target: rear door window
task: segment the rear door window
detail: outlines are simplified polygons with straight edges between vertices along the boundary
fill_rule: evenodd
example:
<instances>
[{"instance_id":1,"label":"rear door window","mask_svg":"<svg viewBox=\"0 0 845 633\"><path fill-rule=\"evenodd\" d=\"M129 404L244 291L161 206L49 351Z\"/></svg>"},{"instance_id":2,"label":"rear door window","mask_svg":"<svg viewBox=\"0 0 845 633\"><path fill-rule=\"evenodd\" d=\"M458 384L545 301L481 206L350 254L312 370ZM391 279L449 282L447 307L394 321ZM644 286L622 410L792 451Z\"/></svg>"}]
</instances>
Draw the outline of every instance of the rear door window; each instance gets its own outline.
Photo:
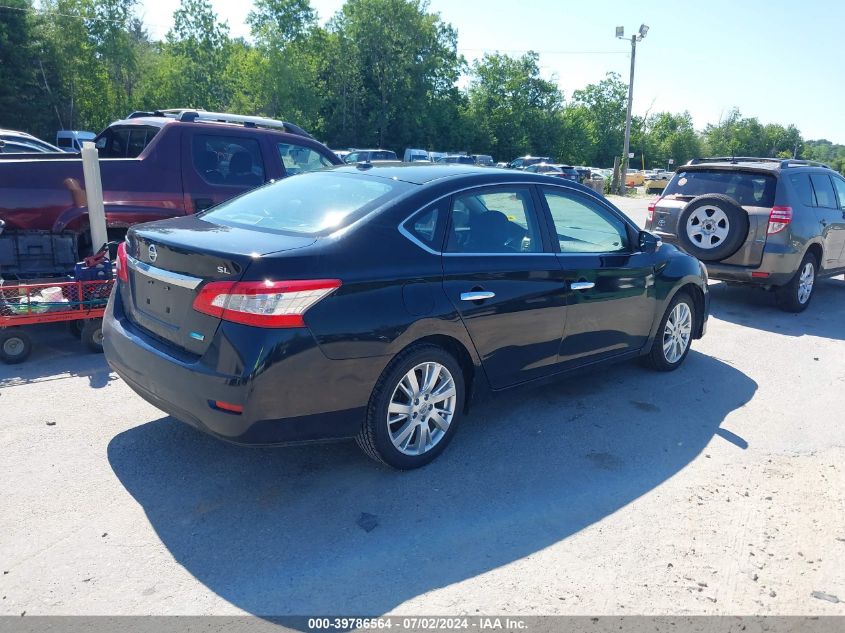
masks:
<instances>
[{"instance_id":1,"label":"rear door window","mask_svg":"<svg viewBox=\"0 0 845 633\"><path fill-rule=\"evenodd\" d=\"M725 169L707 169L681 172L669 183L664 191L664 197L686 197L691 198L707 194L720 194L729 196L742 206L751 206L770 207L774 206L776 179L773 175Z\"/></svg>"},{"instance_id":2,"label":"rear door window","mask_svg":"<svg viewBox=\"0 0 845 633\"><path fill-rule=\"evenodd\" d=\"M264 165L258 140L236 136L222 136L206 134L195 134L192 143L193 166L206 183L245 187L254 187L264 183Z\"/></svg>"},{"instance_id":3,"label":"rear door window","mask_svg":"<svg viewBox=\"0 0 845 633\"><path fill-rule=\"evenodd\" d=\"M292 143L278 143L277 146L281 160L288 175L295 175L301 173L318 170L326 167L330 167L334 164L327 158L312 148L302 146Z\"/></svg>"},{"instance_id":4,"label":"rear door window","mask_svg":"<svg viewBox=\"0 0 845 633\"><path fill-rule=\"evenodd\" d=\"M838 209L838 207L832 184L829 176L825 174L811 174L810 178L816 197L818 207Z\"/></svg>"},{"instance_id":5,"label":"rear door window","mask_svg":"<svg viewBox=\"0 0 845 633\"><path fill-rule=\"evenodd\" d=\"M538 219L529 188L483 190L457 196L454 201L447 242L447 251L455 253L478 253L505 254L542 252L543 248Z\"/></svg>"},{"instance_id":6,"label":"rear door window","mask_svg":"<svg viewBox=\"0 0 845 633\"><path fill-rule=\"evenodd\" d=\"M838 177L832 177L833 184L838 196L839 208L845 210L845 180Z\"/></svg>"},{"instance_id":7,"label":"rear door window","mask_svg":"<svg viewBox=\"0 0 845 633\"><path fill-rule=\"evenodd\" d=\"M108 128L99 135L94 141L100 158L135 158L140 154L160 131L160 127L133 125L131 126L117 126Z\"/></svg>"},{"instance_id":8,"label":"rear door window","mask_svg":"<svg viewBox=\"0 0 845 633\"><path fill-rule=\"evenodd\" d=\"M804 206L816 207L816 199L814 190L810 182L808 173L800 173L798 174L790 174L788 177L794 191L797 196L799 202Z\"/></svg>"}]
</instances>

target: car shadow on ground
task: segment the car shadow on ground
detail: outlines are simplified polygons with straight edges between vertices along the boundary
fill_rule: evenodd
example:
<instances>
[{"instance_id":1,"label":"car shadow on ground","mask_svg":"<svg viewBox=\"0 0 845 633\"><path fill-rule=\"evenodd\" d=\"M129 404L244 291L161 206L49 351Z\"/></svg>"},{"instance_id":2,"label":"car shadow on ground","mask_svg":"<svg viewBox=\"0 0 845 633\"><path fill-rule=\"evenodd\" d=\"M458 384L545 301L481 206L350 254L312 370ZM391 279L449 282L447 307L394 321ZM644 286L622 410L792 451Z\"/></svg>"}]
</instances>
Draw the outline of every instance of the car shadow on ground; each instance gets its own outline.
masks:
<instances>
[{"instance_id":1,"label":"car shadow on ground","mask_svg":"<svg viewBox=\"0 0 845 633\"><path fill-rule=\"evenodd\" d=\"M768 331L789 336L802 336L807 335L840 340L845 339L845 330L842 317L845 312L845 284L841 275L831 278L817 280L815 290L810 304L804 312L796 314L783 311L778 307L774 293L760 289L740 286L730 286L723 282L711 284L711 315L718 319L744 326Z\"/></svg>"},{"instance_id":2,"label":"car shadow on ground","mask_svg":"<svg viewBox=\"0 0 845 633\"><path fill-rule=\"evenodd\" d=\"M656 374L631 363L491 398L465 418L450 447L431 465L413 472L398 473L369 462L352 442L271 449L245 448L224 444L166 416L115 435L108 447L108 458L115 475L144 510L154 529L175 560L209 589L239 608L256 615L295 615L329 613L382 614L423 593L482 574L559 542L652 490L689 464L713 438L726 416L749 401L758 387L752 379L719 360L693 352L682 369L670 374ZM728 430L722 437L741 448L745 441Z\"/></svg>"},{"instance_id":3,"label":"car shadow on ground","mask_svg":"<svg viewBox=\"0 0 845 633\"><path fill-rule=\"evenodd\" d=\"M28 326L22 328L32 340L32 349L31 356L20 364L8 365L0 362L0 389L17 385L63 379L70 377L86 377L89 381L89 387L96 389L103 388L117 378L111 372L102 353L91 352L79 339L70 334L66 323L49 324Z\"/></svg>"}]
</instances>

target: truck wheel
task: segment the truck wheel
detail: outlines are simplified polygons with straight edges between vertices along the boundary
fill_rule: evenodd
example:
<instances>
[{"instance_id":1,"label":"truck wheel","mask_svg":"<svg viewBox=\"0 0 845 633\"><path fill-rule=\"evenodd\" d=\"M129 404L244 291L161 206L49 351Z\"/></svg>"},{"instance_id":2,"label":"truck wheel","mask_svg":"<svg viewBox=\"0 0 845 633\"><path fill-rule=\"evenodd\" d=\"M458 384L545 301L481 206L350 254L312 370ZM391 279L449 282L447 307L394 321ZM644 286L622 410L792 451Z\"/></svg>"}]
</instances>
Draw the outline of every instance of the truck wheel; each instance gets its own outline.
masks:
<instances>
[{"instance_id":1,"label":"truck wheel","mask_svg":"<svg viewBox=\"0 0 845 633\"><path fill-rule=\"evenodd\" d=\"M81 339L84 322L83 320L78 319L67 322L67 327L69 334L77 339Z\"/></svg>"},{"instance_id":2,"label":"truck wheel","mask_svg":"<svg viewBox=\"0 0 845 633\"><path fill-rule=\"evenodd\" d=\"M103 344L102 319L92 319L86 321L82 329L81 335L81 339L88 349L96 353L102 353L103 349Z\"/></svg>"},{"instance_id":3,"label":"truck wheel","mask_svg":"<svg viewBox=\"0 0 845 633\"><path fill-rule=\"evenodd\" d=\"M689 202L680 215L678 223L678 238L682 247L690 254L703 261L717 261L725 259L735 253L744 242L748 233L749 223L747 212L729 196L718 194L707 194L698 197Z\"/></svg>"},{"instance_id":4,"label":"truck wheel","mask_svg":"<svg viewBox=\"0 0 845 633\"><path fill-rule=\"evenodd\" d=\"M814 290L818 264L815 256L808 252L804 257L798 269L792 279L786 284L777 288L776 295L779 306L785 311L797 313L805 310L809 304Z\"/></svg>"},{"instance_id":5,"label":"truck wheel","mask_svg":"<svg viewBox=\"0 0 845 633\"><path fill-rule=\"evenodd\" d=\"M6 364L14 364L21 363L29 357L32 348L30 337L19 329L15 329L7 330L0 332L0 357Z\"/></svg>"}]
</instances>

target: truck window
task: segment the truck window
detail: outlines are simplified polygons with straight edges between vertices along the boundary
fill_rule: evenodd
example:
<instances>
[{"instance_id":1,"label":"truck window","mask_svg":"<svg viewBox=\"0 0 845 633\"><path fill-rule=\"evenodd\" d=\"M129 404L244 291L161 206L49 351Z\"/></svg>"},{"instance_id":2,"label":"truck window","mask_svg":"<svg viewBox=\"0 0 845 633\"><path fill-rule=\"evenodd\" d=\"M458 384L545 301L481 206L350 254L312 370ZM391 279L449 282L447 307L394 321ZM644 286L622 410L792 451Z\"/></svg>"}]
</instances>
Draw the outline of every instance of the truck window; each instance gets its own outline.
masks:
<instances>
[{"instance_id":1,"label":"truck window","mask_svg":"<svg viewBox=\"0 0 845 633\"><path fill-rule=\"evenodd\" d=\"M332 162L314 149L290 143L278 143L277 145L281 160L288 175L292 175L320 169L333 166Z\"/></svg>"},{"instance_id":2,"label":"truck window","mask_svg":"<svg viewBox=\"0 0 845 633\"><path fill-rule=\"evenodd\" d=\"M134 158L139 155L159 132L160 128L152 126L117 126L108 128L95 139L95 143L100 158Z\"/></svg>"},{"instance_id":3,"label":"truck window","mask_svg":"<svg viewBox=\"0 0 845 633\"><path fill-rule=\"evenodd\" d=\"M264 183L264 167L258 140L241 137L195 134L192 143L193 165L198 174L209 184L255 187Z\"/></svg>"},{"instance_id":4,"label":"truck window","mask_svg":"<svg viewBox=\"0 0 845 633\"><path fill-rule=\"evenodd\" d=\"M61 148L66 148L73 149L72 139L68 137L58 137L57 140L57 146Z\"/></svg>"}]
</instances>

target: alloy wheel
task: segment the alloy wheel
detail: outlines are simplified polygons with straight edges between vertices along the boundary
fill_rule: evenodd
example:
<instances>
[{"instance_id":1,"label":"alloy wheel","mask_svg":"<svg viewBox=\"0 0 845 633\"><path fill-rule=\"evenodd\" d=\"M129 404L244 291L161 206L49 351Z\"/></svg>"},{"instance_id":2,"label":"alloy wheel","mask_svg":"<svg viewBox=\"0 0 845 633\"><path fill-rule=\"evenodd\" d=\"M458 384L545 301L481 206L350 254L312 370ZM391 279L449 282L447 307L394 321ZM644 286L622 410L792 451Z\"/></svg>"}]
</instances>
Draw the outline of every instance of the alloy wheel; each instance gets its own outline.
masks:
<instances>
[{"instance_id":1,"label":"alloy wheel","mask_svg":"<svg viewBox=\"0 0 845 633\"><path fill-rule=\"evenodd\" d=\"M665 324L662 342L663 353L667 362L671 364L677 363L683 356L689 346L692 330L692 313L687 303L679 302L672 310Z\"/></svg>"},{"instance_id":2,"label":"alloy wheel","mask_svg":"<svg viewBox=\"0 0 845 633\"><path fill-rule=\"evenodd\" d=\"M415 366L404 375L394 390L389 403L387 413L387 424L389 436L395 448L406 455L421 455L429 451L443 439L454 417L457 400L457 392L453 376L445 366L436 362L426 362Z\"/></svg>"},{"instance_id":3,"label":"alloy wheel","mask_svg":"<svg viewBox=\"0 0 845 633\"><path fill-rule=\"evenodd\" d=\"M801 305L806 304L812 294L815 278L815 271L813 262L808 261L802 269L799 277L798 294L798 300Z\"/></svg>"}]
</instances>

